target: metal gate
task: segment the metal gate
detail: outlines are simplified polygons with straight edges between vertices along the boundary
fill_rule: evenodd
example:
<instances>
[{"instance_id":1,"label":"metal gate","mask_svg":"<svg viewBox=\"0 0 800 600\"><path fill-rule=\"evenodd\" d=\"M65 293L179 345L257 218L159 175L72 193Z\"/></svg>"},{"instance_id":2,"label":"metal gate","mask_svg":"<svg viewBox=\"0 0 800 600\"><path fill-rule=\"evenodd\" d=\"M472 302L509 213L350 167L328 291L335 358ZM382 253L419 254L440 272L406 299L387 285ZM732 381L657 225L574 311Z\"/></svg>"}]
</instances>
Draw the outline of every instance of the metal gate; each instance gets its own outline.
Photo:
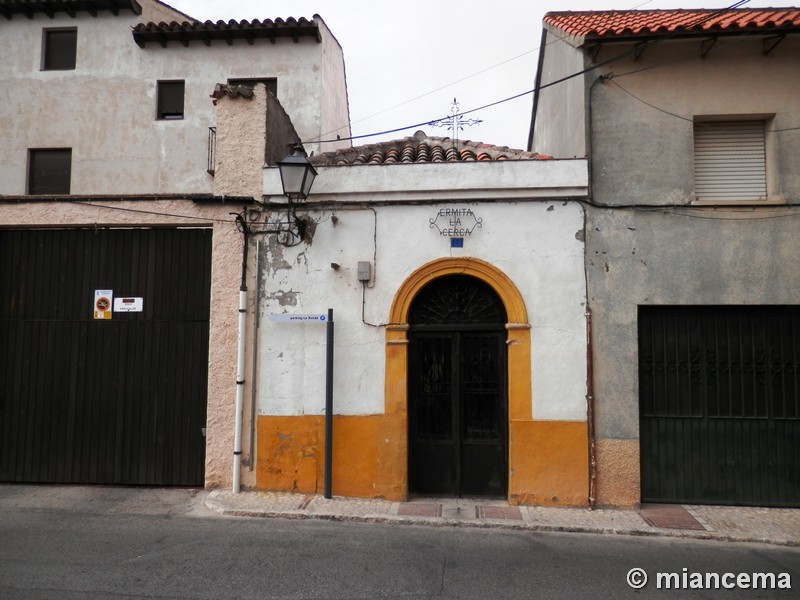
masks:
<instances>
[{"instance_id":1,"label":"metal gate","mask_svg":"<svg viewBox=\"0 0 800 600\"><path fill-rule=\"evenodd\" d=\"M639 307L640 428L642 501L800 507L800 306L745 307L707 307Z\"/></svg>"},{"instance_id":2,"label":"metal gate","mask_svg":"<svg viewBox=\"0 0 800 600\"><path fill-rule=\"evenodd\" d=\"M479 280L464 276L448 276L435 281L421 291L410 309L409 410L409 455L410 491L415 494L466 496L505 496L507 483L507 419L505 310L500 300L490 287Z\"/></svg>"},{"instance_id":3,"label":"metal gate","mask_svg":"<svg viewBox=\"0 0 800 600\"><path fill-rule=\"evenodd\" d=\"M0 230L0 481L33 482L196 486L204 484L205 427L207 390L211 231L199 229L75 229L67 230ZM95 319L95 290L112 290L115 297L142 298L142 312L110 312L111 319Z\"/></svg>"}]
</instances>

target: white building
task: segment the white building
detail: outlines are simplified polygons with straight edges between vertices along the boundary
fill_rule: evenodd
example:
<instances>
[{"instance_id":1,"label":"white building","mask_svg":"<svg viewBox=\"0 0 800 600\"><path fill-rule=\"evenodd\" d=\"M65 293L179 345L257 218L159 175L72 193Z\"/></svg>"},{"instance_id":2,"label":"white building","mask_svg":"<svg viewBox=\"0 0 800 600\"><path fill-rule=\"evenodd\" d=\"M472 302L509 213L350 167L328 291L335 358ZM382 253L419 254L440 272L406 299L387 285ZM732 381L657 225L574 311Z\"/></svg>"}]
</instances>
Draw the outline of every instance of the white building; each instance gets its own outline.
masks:
<instances>
[{"instance_id":1,"label":"white building","mask_svg":"<svg viewBox=\"0 0 800 600\"><path fill-rule=\"evenodd\" d=\"M322 154L312 159L319 172L308 200L296 208L306 227L303 243L282 246L277 236L253 237L257 244L256 340L257 416L249 423L256 440L255 486L262 489L311 493L323 491L326 330L320 323L286 321L292 315L334 313L335 331L333 391L332 494L400 499L419 494L504 496L514 503L584 506L587 502L586 346L583 207L576 200L586 196L587 175L585 159L555 160L529 153L470 142L428 137L420 132L406 139ZM264 170L265 211L278 219L285 209L276 168Z\"/></svg>"}]
</instances>

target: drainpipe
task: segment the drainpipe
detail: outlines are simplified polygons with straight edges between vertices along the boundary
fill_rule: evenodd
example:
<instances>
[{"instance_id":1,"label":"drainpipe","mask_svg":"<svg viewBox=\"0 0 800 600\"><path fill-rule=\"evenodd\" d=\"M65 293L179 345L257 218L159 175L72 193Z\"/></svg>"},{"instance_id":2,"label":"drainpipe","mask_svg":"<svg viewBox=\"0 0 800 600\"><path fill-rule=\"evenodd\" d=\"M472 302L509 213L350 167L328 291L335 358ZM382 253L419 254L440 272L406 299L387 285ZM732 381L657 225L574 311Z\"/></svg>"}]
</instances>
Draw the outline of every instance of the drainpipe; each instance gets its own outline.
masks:
<instances>
[{"instance_id":1,"label":"drainpipe","mask_svg":"<svg viewBox=\"0 0 800 600\"><path fill-rule=\"evenodd\" d=\"M237 352L236 391L234 437L232 492L239 493L241 488L242 446L242 420L245 380L244 381L245 362L246 313L247 299L247 288L246 281L249 239L247 223L241 215L236 215L236 220L243 233L243 242L242 275L239 293Z\"/></svg>"},{"instance_id":2,"label":"drainpipe","mask_svg":"<svg viewBox=\"0 0 800 600\"><path fill-rule=\"evenodd\" d=\"M596 502L596 453L595 434L594 411L593 370L592 333L592 310L587 306L585 314L586 318L587 334L587 425L588 432L589 452L589 508L594 510Z\"/></svg>"}]
</instances>

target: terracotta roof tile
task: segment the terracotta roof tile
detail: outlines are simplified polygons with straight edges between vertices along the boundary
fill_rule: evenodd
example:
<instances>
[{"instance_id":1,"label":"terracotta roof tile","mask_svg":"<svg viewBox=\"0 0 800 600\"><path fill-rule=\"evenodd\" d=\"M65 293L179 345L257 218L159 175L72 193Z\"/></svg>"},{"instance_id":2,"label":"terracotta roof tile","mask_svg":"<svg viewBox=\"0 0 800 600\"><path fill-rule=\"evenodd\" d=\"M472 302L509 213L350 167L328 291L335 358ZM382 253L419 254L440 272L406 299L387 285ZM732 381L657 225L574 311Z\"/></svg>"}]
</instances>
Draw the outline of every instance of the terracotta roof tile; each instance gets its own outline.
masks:
<instances>
[{"instance_id":1,"label":"terracotta roof tile","mask_svg":"<svg viewBox=\"0 0 800 600\"><path fill-rule=\"evenodd\" d=\"M0 14L10 20L14 14L24 15L30 18L36 13L44 13L51 17L57 12L65 12L72 16L81 11L96 15L98 11L105 10L111 11L116 15L123 9L129 10L139 16L143 10L137 0L0 0Z\"/></svg>"},{"instance_id":2,"label":"terracotta roof tile","mask_svg":"<svg viewBox=\"0 0 800 600\"><path fill-rule=\"evenodd\" d=\"M371 144L324 153L310 158L311 162L317 166L338 166L368 164L406 164L417 163L495 161L508 160L544 160L552 157L529 152L490 145L477 142L427 136L424 132L418 131L415 135L398 140Z\"/></svg>"},{"instance_id":3,"label":"terracotta roof tile","mask_svg":"<svg viewBox=\"0 0 800 600\"><path fill-rule=\"evenodd\" d=\"M193 41L199 41L209 45L211 41L222 40L229 44L235 39L244 39L250 43L257 38L266 38L273 42L280 37L289 37L296 40L300 37L313 37L320 43L321 37L318 22L304 18L296 19L291 17L287 19L240 21L231 20L227 22L220 20L216 22L211 21L143 23L137 25L133 30L133 37L137 44L142 47L148 42L157 42L165 47L168 41L177 41L186 46Z\"/></svg>"},{"instance_id":4,"label":"terracotta roof tile","mask_svg":"<svg viewBox=\"0 0 800 600\"><path fill-rule=\"evenodd\" d=\"M784 8L732 9L694 9L566 12L548 12L543 19L545 24L558 29L571 36L594 39L604 38L643 37L675 33L696 34L753 32L764 29L774 33L775 28L800 29L800 8L789 7Z\"/></svg>"}]
</instances>

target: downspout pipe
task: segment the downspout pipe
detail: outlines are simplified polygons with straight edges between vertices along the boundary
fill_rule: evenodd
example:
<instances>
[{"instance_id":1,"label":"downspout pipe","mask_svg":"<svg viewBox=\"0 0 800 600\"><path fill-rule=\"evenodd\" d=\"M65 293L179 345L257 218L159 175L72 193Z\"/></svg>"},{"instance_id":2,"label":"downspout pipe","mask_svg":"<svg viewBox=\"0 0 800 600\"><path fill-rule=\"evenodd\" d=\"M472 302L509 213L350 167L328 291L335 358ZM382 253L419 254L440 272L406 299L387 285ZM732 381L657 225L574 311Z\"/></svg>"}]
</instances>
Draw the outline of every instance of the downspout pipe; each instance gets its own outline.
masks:
<instances>
[{"instance_id":1,"label":"downspout pipe","mask_svg":"<svg viewBox=\"0 0 800 600\"><path fill-rule=\"evenodd\" d=\"M246 284L249 241L249 230L247 224L241 215L236 215L236 221L243 234L243 249L241 273L241 282L239 291L237 353L236 388L233 463L232 490L234 494L239 493L241 489L242 445L242 432L243 410L245 387L245 354L246 332L247 285Z\"/></svg>"},{"instance_id":2,"label":"downspout pipe","mask_svg":"<svg viewBox=\"0 0 800 600\"><path fill-rule=\"evenodd\" d=\"M595 413L594 396L593 357L592 342L592 311L587 304L586 313L585 311L587 332L586 336L587 368L587 420L589 479L589 490L588 497L589 507L592 511L596 505L596 472L597 468L596 453Z\"/></svg>"}]
</instances>

